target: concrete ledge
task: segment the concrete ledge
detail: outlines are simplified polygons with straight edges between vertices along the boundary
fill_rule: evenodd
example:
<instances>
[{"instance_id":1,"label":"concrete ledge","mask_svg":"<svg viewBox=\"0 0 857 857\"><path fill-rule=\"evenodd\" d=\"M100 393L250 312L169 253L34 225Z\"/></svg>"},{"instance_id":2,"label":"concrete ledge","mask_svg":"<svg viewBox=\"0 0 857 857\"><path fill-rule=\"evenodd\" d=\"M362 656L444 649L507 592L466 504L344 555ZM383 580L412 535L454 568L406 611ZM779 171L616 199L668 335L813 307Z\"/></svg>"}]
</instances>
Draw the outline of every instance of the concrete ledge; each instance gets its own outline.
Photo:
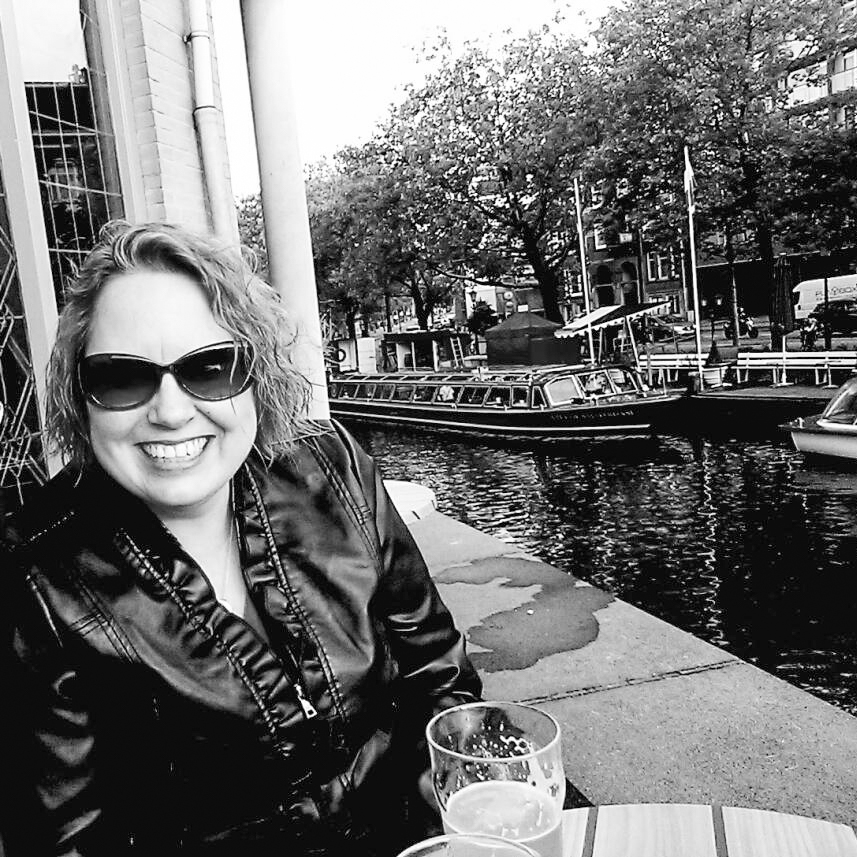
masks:
<instances>
[{"instance_id":1,"label":"concrete ledge","mask_svg":"<svg viewBox=\"0 0 857 857\"><path fill-rule=\"evenodd\" d=\"M384 485L395 507L406 524L410 523L434 512L437 506L435 494L431 489L413 482L394 480L384 480Z\"/></svg>"},{"instance_id":2,"label":"concrete ledge","mask_svg":"<svg viewBox=\"0 0 857 857\"><path fill-rule=\"evenodd\" d=\"M437 513L409 525L442 595L468 639L472 659L483 677L486 697L534 701L553 713L563 725L565 771L573 784L594 803L672 802L719 803L807 815L857 826L857 719L709 644L464 524Z\"/></svg>"}]
</instances>

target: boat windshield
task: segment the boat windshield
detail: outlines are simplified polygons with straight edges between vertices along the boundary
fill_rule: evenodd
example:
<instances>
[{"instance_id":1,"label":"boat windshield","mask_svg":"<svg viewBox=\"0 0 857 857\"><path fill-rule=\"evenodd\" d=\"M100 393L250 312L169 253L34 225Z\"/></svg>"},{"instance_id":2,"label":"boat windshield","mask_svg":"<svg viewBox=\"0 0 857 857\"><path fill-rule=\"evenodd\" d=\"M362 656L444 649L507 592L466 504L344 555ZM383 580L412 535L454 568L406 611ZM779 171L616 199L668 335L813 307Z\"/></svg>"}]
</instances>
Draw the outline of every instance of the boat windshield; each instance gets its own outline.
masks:
<instances>
[{"instance_id":1,"label":"boat windshield","mask_svg":"<svg viewBox=\"0 0 857 857\"><path fill-rule=\"evenodd\" d=\"M623 367L607 367L562 378L557 378L544 385L550 400L554 405L582 402L591 397L612 396L634 394L638 392L638 387L633 373Z\"/></svg>"},{"instance_id":2,"label":"boat windshield","mask_svg":"<svg viewBox=\"0 0 857 857\"><path fill-rule=\"evenodd\" d=\"M845 383L837 392L822 414L822 419L829 422L852 424L857 420L857 377Z\"/></svg>"},{"instance_id":3,"label":"boat windshield","mask_svg":"<svg viewBox=\"0 0 857 857\"><path fill-rule=\"evenodd\" d=\"M563 404L574 401L581 401L583 395L579 386L577 380L573 375L565 378L560 378L552 380L545 385L545 390L551 403L555 405Z\"/></svg>"},{"instance_id":4,"label":"boat windshield","mask_svg":"<svg viewBox=\"0 0 857 857\"><path fill-rule=\"evenodd\" d=\"M620 367L613 367L607 370L611 380L617 392L622 393L636 392L637 386L635 376L631 372L624 368Z\"/></svg>"}]
</instances>

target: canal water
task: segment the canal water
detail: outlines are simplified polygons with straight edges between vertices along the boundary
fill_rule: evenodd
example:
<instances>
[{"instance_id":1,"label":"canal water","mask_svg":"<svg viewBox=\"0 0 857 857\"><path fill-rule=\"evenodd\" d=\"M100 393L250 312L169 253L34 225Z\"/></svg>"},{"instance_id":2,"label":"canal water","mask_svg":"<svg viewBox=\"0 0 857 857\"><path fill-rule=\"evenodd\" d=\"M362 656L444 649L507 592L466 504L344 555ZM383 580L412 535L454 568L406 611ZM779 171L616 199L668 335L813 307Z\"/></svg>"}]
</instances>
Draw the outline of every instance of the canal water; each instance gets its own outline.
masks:
<instances>
[{"instance_id":1,"label":"canal water","mask_svg":"<svg viewBox=\"0 0 857 857\"><path fill-rule=\"evenodd\" d=\"M809 463L783 441L665 437L654 440L581 443L562 447L505 446L405 430L354 427L355 435L379 463L385 478L412 480L434 489L440 511L526 551L852 713L857 715L857 473L838 466Z\"/></svg>"}]
</instances>

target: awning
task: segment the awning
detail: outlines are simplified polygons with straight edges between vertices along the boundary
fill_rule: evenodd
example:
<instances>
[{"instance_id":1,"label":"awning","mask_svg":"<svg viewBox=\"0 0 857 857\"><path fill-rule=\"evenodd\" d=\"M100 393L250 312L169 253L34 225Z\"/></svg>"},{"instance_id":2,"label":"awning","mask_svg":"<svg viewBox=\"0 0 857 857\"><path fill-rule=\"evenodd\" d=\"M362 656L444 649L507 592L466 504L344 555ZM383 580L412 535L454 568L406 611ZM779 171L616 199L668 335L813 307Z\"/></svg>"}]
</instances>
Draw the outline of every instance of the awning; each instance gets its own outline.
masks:
<instances>
[{"instance_id":1,"label":"awning","mask_svg":"<svg viewBox=\"0 0 857 857\"><path fill-rule=\"evenodd\" d=\"M669 314L670 301L661 301L634 305L610 306L600 307L587 314L579 316L554 334L557 338L564 338L584 335L588 327L592 327L593 331L604 328L624 325L629 320L646 315L664 315Z\"/></svg>"}]
</instances>

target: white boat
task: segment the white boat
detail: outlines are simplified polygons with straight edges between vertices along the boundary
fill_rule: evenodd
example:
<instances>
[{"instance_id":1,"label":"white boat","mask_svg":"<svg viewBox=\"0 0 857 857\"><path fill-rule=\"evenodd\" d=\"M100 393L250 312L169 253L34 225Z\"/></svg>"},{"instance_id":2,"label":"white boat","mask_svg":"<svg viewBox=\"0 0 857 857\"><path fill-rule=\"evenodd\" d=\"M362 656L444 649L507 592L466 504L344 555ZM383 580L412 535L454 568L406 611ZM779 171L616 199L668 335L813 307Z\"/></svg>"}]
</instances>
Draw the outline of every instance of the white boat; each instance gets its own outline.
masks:
<instances>
[{"instance_id":1,"label":"white boat","mask_svg":"<svg viewBox=\"0 0 857 857\"><path fill-rule=\"evenodd\" d=\"M797 450L809 454L857 460L857 377L848 380L836 392L825 409L821 414L793 420L781 426L783 430L788 431Z\"/></svg>"}]
</instances>

